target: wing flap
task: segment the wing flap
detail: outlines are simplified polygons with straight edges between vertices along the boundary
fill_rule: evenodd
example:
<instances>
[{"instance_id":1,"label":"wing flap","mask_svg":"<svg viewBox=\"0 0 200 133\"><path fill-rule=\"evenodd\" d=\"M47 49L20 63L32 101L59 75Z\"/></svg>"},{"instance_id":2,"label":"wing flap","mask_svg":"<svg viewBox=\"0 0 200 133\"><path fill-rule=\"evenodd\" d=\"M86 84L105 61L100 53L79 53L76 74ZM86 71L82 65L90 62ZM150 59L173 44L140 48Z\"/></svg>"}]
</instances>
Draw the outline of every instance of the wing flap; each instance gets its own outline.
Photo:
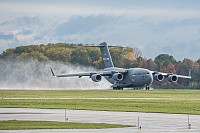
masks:
<instances>
[{"instance_id":1,"label":"wing flap","mask_svg":"<svg viewBox=\"0 0 200 133\"><path fill-rule=\"evenodd\" d=\"M85 76L92 76L93 74L97 74L95 73L79 73L75 74L64 74L54 75L57 77L71 77L76 76L80 77Z\"/></svg>"}]
</instances>

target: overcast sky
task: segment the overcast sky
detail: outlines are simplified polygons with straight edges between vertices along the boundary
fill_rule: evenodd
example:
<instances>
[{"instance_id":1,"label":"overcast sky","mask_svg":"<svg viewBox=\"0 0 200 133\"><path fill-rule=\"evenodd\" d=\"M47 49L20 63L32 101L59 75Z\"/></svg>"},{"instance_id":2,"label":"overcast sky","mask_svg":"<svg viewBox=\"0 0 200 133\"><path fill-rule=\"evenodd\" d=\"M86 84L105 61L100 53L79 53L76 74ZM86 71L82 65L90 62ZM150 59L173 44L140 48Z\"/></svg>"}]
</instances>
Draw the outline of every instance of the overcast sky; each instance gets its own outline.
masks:
<instances>
[{"instance_id":1,"label":"overcast sky","mask_svg":"<svg viewBox=\"0 0 200 133\"><path fill-rule=\"evenodd\" d=\"M89 43L98 44L105 41L109 44L116 45L137 47L141 49L143 57L154 59L157 55L165 53L173 56L177 60L182 60L185 58L196 60L200 59L200 0L70 0L32 0L0 0L0 53L8 48L12 48L17 46L35 44L44 44L57 42L76 43Z\"/></svg>"}]
</instances>

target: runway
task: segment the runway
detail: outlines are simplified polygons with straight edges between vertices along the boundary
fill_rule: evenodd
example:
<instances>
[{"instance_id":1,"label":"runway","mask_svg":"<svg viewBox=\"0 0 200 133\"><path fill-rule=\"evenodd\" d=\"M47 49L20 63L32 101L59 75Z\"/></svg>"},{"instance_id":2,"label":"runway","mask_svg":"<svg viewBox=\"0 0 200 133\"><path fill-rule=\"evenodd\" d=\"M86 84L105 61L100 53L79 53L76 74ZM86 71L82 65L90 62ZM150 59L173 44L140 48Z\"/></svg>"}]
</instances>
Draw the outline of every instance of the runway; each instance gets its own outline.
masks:
<instances>
[{"instance_id":1,"label":"runway","mask_svg":"<svg viewBox=\"0 0 200 133\"><path fill-rule=\"evenodd\" d=\"M100 111L79 110L66 110L66 118L68 118L68 121L73 122L102 123L123 124L141 126L142 130L138 130L138 127L120 128L98 129L55 129L33 130L0 130L0 132L9 133L23 132L21 133L30 132L34 133L39 132L45 133L54 132L66 132L75 133L79 132L86 133L94 133L92 132L101 133L106 133L110 132L121 133L139 132L146 133L146 132L151 133L158 133L165 132L163 133L175 132L181 133L185 132L200 133L200 115L189 115L189 122L191 125L191 129L188 129L188 115L184 114L175 114L153 113L127 112ZM18 108L0 108L0 120L18 120L51 121L58 121L62 122L66 121L65 116L65 109L40 109ZM138 122L139 119L139 124Z\"/></svg>"}]
</instances>

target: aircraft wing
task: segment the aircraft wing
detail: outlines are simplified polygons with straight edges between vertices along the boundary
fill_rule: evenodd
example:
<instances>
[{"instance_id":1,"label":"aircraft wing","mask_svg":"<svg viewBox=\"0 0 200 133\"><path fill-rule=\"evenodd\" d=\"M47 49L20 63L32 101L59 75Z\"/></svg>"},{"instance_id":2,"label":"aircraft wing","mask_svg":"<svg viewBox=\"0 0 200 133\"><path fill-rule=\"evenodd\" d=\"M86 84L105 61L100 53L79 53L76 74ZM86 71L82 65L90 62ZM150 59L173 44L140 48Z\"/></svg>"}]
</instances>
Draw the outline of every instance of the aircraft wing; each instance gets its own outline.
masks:
<instances>
[{"instance_id":1,"label":"aircraft wing","mask_svg":"<svg viewBox=\"0 0 200 133\"><path fill-rule=\"evenodd\" d=\"M57 74L59 75L54 74L53 70L52 69L51 67L50 69L51 71L53 76L58 77L69 77L78 76L79 78L83 76L92 76L94 74L98 74L96 73L84 73L70 74Z\"/></svg>"},{"instance_id":2,"label":"aircraft wing","mask_svg":"<svg viewBox=\"0 0 200 133\"><path fill-rule=\"evenodd\" d=\"M84 73L70 74L57 74L59 75L55 74L54 73L52 69L53 68L50 68L51 71L53 76L56 77L69 77L78 76L79 78L83 76L89 76L90 77L95 74L98 74L102 76L111 76L116 73L120 73L123 74L127 73L127 71L123 69L119 70L115 70L103 71L98 73L96 72Z\"/></svg>"},{"instance_id":3,"label":"aircraft wing","mask_svg":"<svg viewBox=\"0 0 200 133\"><path fill-rule=\"evenodd\" d=\"M184 78L191 79L191 76L178 75L176 75L177 77Z\"/></svg>"},{"instance_id":4,"label":"aircraft wing","mask_svg":"<svg viewBox=\"0 0 200 133\"><path fill-rule=\"evenodd\" d=\"M116 73L119 73L124 74L128 72L126 71L103 71L99 73L101 76L111 76Z\"/></svg>"},{"instance_id":5,"label":"aircraft wing","mask_svg":"<svg viewBox=\"0 0 200 133\"><path fill-rule=\"evenodd\" d=\"M173 75L179 78L182 78L191 79L191 70L189 70L189 75L188 76L182 75L178 75L171 73L166 73L154 71L151 71L151 72L153 75L158 74L160 74L166 77L171 76L169 75Z\"/></svg>"}]
</instances>

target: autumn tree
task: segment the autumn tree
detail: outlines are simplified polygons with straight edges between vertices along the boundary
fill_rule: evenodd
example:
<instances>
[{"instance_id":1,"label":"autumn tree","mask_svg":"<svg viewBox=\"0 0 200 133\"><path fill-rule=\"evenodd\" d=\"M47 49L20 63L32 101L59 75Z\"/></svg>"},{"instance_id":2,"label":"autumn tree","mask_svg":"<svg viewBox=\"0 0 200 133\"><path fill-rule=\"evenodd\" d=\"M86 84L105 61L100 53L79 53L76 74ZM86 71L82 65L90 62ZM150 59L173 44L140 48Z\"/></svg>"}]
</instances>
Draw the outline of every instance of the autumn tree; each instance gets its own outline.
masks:
<instances>
[{"instance_id":1,"label":"autumn tree","mask_svg":"<svg viewBox=\"0 0 200 133\"><path fill-rule=\"evenodd\" d=\"M191 82L193 82L198 83L197 86L199 84L200 80L199 71L199 65L198 61L194 61L190 59L184 59L183 62L185 64L189 67L187 68L192 70L192 77Z\"/></svg>"},{"instance_id":2,"label":"autumn tree","mask_svg":"<svg viewBox=\"0 0 200 133\"><path fill-rule=\"evenodd\" d=\"M134 57L133 48L129 47L125 47L127 48L124 48L124 53L123 57L124 55L123 61L123 65L124 63L123 67L128 68L135 67L133 66L135 61L136 61L136 58Z\"/></svg>"},{"instance_id":3,"label":"autumn tree","mask_svg":"<svg viewBox=\"0 0 200 133\"><path fill-rule=\"evenodd\" d=\"M167 66L167 73L171 73L176 74L175 66L171 63L170 62Z\"/></svg>"},{"instance_id":4,"label":"autumn tree","mask_svg":"<svg viewBox=\"0 0 200 133\"><path fill-rule=\"evenodd\" d=\"M2 52L1 57L2 60L13 60L17 59L18 54L13 52L16 50L13 48L8 48L10 49L6 49L6 50Z\"/></svg>"},{"instance_id":5,"label":"autumn tree","mask_svg":"<svg viewBox=\"0 0 200 133\"><path fill-rule=\"evenodd\" d=\"M156 63L151 59L148 59L147 61L147 65L148 67L146 68L153 71L157 71L158 67Z\"/></svg>"},{"instance_id":6,"label":"autumn tree","mask_svg":"<svg viewBox=\"0 0 200 133\"><path fill-rule=\"evenodd\" d=\"M164 64L164 62L160 62L159 66L159 70L160 72L164 72L167 73L167 69Z\"/></svg>"},{"instance_id":7,"label":"autumn tree","mask_svg":"<svg viewBox=\"0 0 200 133\"><path fill-rule=\"evenodd\" d=\"M188 75L188 73L189 69L187 65L180 61L178 62L177 63L175 66L177 75L178 74L181 75ZM179 84L184 86L188 86L189 84L189 80L188 79L180 78L179 77L178 82Z\"/></svg>"},{"instance_id":8,"label":"autumn tree","mask_svg":"<svg viewBox=\"0 0 200 133\"><path fill-rule=\"evenodd\" d=\"M46 51L45 54L50 60L57 61L68 62L71 58L71 50L68 48L61 47L57 47L55 48L51 48Z\"/></svg>"},{"instance_id":9,"label":"autumn tree","mask_svg":"<svg viewBox=\"0 0 200 133\"><path fill-rule=\"evenodd\" d=\"M26 53L22 53L19 57L18 55L18 59L22 60L35 59L39 61L46 61L49 59L47 57L43 55L44 54L37 51L32 51L34 52Z\"/></svg>"},{"instance_id":10,"label":"autumn tree","mask_svg":"<svg viewBox=\"0 0 200 133\"><path fill-rule=\"evenodd\" d=\"M114 66L119 67L123 67L124 65L122 60L125 60L122 58L126 58L122 55L124 55L123 49L122 48L118 48L117 47L113 48L110 48L110 52Z\"/></svg>"},{"instance_id":11,"label":"autumn tree","mask_svg":"<svg viewBox=\"0 0 200 133\"><path fill-rule=\"evenodd\" d=\"M142 57L142 52L139 48L135 47L133 49L134 56L137 60L137 58Z\"/></svg>"},{"instance_id":12,"label":"autumn tree","mask_svg":"<svg viewBox=\"0 0 200 133\"><path fill-rule=\"evenodd\" d=\"M147 68L148 66L147 60L144 58L142 58L139 63L138 66L140 68Z\"/></svg>"},{"instance_id":13,"label":"autumn tree","mask_svg":"<svg viewBox=\"0 0 200 133\"><path fill-rule=\"evenodd\" d=\"M77 48L76 48L72 50L70 62L73 64L79 64L83 65L88 66L89 62L88 63L89 58L88 53L86 49L87 48L79 47Z\"/></svg>"},{"instance_id":14,"label":"autumn tree","mask_svg":"<svg viewBox=\"0 0 200 133\"><path fill-rule=\"evenodd\" d=\"M99 69L103 69L104 67L104 65L102 61L102 57L99 57L99 59L93 62L94 67Z\"/></svg>"},{"instance_id":15,"label":"autumn tree","mask_svg":"<svg viewBox=\"0 0 200 133\"><path fill-rule=\"evenodd\" d=\"M96 65L98 65L93 63L96 62L96 64L99 60L100 55L101 57L100 49L98 48L89 48L88 46L87 50L88 56L88 62L89 64L88 65L94 66L95 65L95 67L99 67L97 66Z\"/></svg>"},{"instance_id":16,"label":"autumn tree","mask_svg":"<svg viewBox=\"0 0 200 133\"><path fill-rule=\"evenodd\" d=\"M177 61L173 58L174 57L167 54L161 54L157 56L154 61L157 65L159 70L166 69L169 63L175 64L176 62ZM164 68L161 68L162 67Z\"/></svg>"}]
</instances>

